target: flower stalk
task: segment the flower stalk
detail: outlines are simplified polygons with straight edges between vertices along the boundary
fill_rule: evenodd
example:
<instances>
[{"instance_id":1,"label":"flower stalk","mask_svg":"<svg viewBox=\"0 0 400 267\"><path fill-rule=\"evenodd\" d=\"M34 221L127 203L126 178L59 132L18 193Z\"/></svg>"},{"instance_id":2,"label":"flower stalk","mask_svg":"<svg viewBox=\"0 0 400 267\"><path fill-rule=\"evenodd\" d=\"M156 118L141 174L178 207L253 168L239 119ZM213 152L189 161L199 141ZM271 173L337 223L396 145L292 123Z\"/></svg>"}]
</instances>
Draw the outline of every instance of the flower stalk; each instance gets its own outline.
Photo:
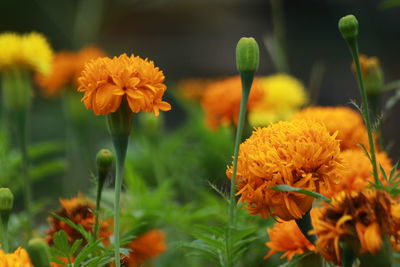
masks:
<instances>
[{"instance_id":1,"label":"flower stalk","mask_svg":"<svg viewBox=\"0 0 400 267\"><path fill-rule=\"evenodd\" d=\"M361 95L362 101L362 114L367 128L370 150L371 163L372 163L374 179L375 179L375 184L382 185L378 175L378 171L375 152L375 148L372 130L367 93L365 88L360 65L357 35L358 37L358 22L354 15L348 15L339 19L339 29L343 37L347 43L353 58L356 69L359 90Z\"/></svg>"},{"instance_id":2,"label":"flower stalk","mask_svg":"<svg viewBox=\"0 0 400 267\"><path fill-rule=\"evenodd\" d=\"M107 123L109 131L111 135L113 144L115 149L116 159L116 173L114 203L114 235L115 257L115 263L116 267L121 267L120 258L120 254L119 250L120 246L119 220L120 202L120 195L122 186L124 166L130 131L131 131L131 127L132 113L128 106L127 100L123 100L120 107L116 112L110 113L107 117Z\"/></svg>"},{"instance_id":3,"label":"flower stalk","mask_svg":"<svg viewBox=\"0 0 400 267\"><path fill-rule=\"evenodd\" d=\"M9 188L0 188L0 219L2 234L2 247L5 252L9 252L8 231L8 224L10 213L13 207L14 196L13 195Z\"/></svg>"}]
</instances>

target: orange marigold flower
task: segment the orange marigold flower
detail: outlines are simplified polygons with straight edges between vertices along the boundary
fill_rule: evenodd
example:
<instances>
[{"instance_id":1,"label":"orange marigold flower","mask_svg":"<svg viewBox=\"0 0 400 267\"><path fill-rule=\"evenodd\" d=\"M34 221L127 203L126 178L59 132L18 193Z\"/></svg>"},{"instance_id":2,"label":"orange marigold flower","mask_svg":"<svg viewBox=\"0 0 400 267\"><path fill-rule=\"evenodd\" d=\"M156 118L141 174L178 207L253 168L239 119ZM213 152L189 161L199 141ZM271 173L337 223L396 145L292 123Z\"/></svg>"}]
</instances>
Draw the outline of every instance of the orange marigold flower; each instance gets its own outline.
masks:
<instances>
[{"instance_id":1,"label":"orange marigold flower","mask_svg":"<svg viewBox=\"0 0 400 267\"><path fill-rule=\"evenodd\" d=\"M106 57L96 59L91 61L86 64L81 76L78 80L80 85L78 91L85 93L82 101L88 109L92 109L96 115L105 115L116 111L119 107L123 99L126 99L132 112L137 113L141 111L146 112L153 112L158 117L159 110L166 111L171 110L171 105L161 100L167 86L163 82L165 78L162 71L157 67L154 66L154 62L132 55L129 58L125 53L120 56L111 59Z\"/></svg>"},{"instance_id":2,"label":"orange marigold flower","mask_svg":"<svg viewBox=\"0 0 400 267\"><path fill-rule=\"evenodd\" d=\"M369 185L369 181L373 182L373 177L371 176L372 170L372 166L370 161L362 150L358 149L350 149L342 152L343 163L345 167L346 171L342 175L339 183L334 185L331 191L323 192L326 196L330 197L342 191L350 192L351 191L359 191ZM391 160L385 152L377 152L376 155L377 161L382 167L387 175L389 175L393 167ZM381 181L385 184L385 180L382 174L380 168L378 171L380 174Z\"/></svg>"},{"instance_id":3,"label":"orange marigold flower","mask_svg":"<svg viewBox=\"0 0 400 267\"><path fill-rule=\"evenodd\" d=\"M7 253L7 254L2 250L0 250L0 266L3 267L34 267L30 259L28 254L24 248L19 247L12 253Z\"/></svg>"},{"instance_id":4,"label":"orange marigold flower","mask_svg":"<svg viewBox=\"0 0 400 267\"><path fill-rule=\"evenodd\" d=\"M178 82L177 86L180 93L183 97L190 100L199 101L201 100L205 92L207 87L214 81L213 79L205 78L188 78L182 80Z\"/></svg>"},{"instance_id":5,"label":"orange marigold flower","mask_svg":"<svg viewBox=\"0 0 400 267\"><path fill-rule=\"evenodd\" d=\"M150 259L155 258L167 250L167 247L165 243L165 236L163 232L159 230L151 230L141 235L136 239L131 242L128 246L131 250L127 259L126 256L123 260L127 265L127 267L133 267L140 266Z\"/></svg>"},{"instance_id":6,"label":"orange marigold flower","mask_svg":"<svg viewBox=\"0 0 400 267\"><path fill-rule=\"evenodd\" d=\"M237 181L238 195L240 195L240 201L247 203L246 209L253 215L259 214L263 217L277 216L286 221L301 218L311 207L314 198L301 194L276 191L269 188L274 186L284 184L296 187L319 192L325 190L330 190L332 184L337 183L343 171L342 161L340 155L339 143L335 134L331 135L323 125L315 121L295 120L270 125L269 127L256 129L250 138L241 144L238 162ZM228 166L227 175L231 177L233 168Z\"/></svg>"},{"instance_id":7,"label":"orange marigold flower","mask_svg":"<svg viewBox=\"0 0 400 267\"><path fill-rule=\"evenodd\" d=\"M314 120L324 124L330 133L332 134L338 131L337 137L341 142L340 146L342 151L348 149L358 148L360 143L368 147L368 135L362 119L361 115L352 109L347 107L308 107L298 112L294 117L298 119L303 119Z\"/></svg>"},{"instance_id":8,"label":"orange marigold flower","mask_svg":"<svg viewBox=\"0 0 400 267\"><path fill-rule=\"evenodd\" d=\"M37 84L41 88L44 95L48 97L54 97L60 93L64 86L69 85L77 85L77 80L79 76L84 68L85 63L91 60L96 58L105 56L105 53L101 49L91 46L87 46L89 47L85 47L78 52L62 51L55 54L52 64L50 72L46 74L36 73L35 79Z\"/></svg>"},{"instance_id":9,"label":"orange marigold flower","mask_svg":"<svg viewBox=\"0 0 400 267\"><path fill-rule=\"evenodd\" d=\"M399 221L393 214L393 208L396 204L389 194L383 191L364 189L363 191L341 192L335 196L330 204L318 209L317 214L313 219L314 231L318 238L316 243L317 251L320 252L325 259L339 265L341 264L341 259L339 243L343 241L358 243L360 247L359 254L367 252L373 255L379 251L383 243L382 236L388 236L397 244L399 244Z\"/></svg>"},{"instance_id":10,"label":"orange marigold flower","mask_svg":"<svg viewBox=\"0 0 400 267\"><path fill-rule=\"evenodd\" d=\"M60 199L60 203L62 207L60 211L55 213L61 217L67 218L76 224L82 225L85 230L89 232L93 232L94 228L95 220L95 204L85 199L81 196L70 199ZM50 244L52 244L54 235L57 231L63 230L66 232L69 242L73 243L76 239L84 239L82 235L75 229L70 226L64 222L54 217L49 218L50 227L46 241ZM109 219L101 223L99 233L99 238L103 238L103 243L109 244L109 239L112 234L111 225L113 220Z\"/></svg>"},{"instance_id":11,"label":"orange marigold flower","mask_svg":"<svg viewBox=\"0 0 400 267\"><path fill-rule=\"evenodd\" d=\"M73 258L74 257L70 258L63 257L58 259L60 260L65 263L67 263L65 264L73 263L75 259ZM50 265L52 267L63 267L66 265L62 265L55 262L51 262Z\"/></svg>"},{"instance_id":12,"label":"orange marigold flower","mask_svg":"<svg viewBox=\"0 0 400 267\"><path fill-rule=\"evenodd\" d=\"M235 76L211 83L207 88L203 96L202 102L202 106L205 112L206 122L212 129L215 129L222 124L226 124L228 125L233 124L237 125L241 99L242 95L242 90L241 81L239 76ZM263 95L263 91L259 87L257 79L255 79L252 86L248 102L248 110L252 109L257 101L260 101Z\"/></svg>"},{"instance_id":13,"label":"orange marigold flower","mask_svg":"<svg viewBox=\"0 0 400 267\"><path fill-rule=\"evenodd\" d=\"M300 230L294 220L284 222L278 222L271 228L267 230L269 237L270 241L265 243L266 246L270 248L270 250L264 258L266 259L278 252L284 252L281 256L281 258L287 257L289 262L296 253L300 255L310 251L314 251L315 249L314 245L310 243Z\"/></svg>"}]
</instances>

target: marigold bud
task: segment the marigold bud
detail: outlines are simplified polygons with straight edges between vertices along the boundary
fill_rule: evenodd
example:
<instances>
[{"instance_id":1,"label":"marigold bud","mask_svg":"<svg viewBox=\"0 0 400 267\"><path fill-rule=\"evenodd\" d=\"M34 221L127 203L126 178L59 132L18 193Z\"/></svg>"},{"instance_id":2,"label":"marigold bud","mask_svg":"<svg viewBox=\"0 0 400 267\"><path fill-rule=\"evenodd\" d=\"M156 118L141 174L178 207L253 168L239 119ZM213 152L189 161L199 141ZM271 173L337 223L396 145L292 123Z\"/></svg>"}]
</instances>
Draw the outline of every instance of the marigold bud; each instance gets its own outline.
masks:
<instances>
[{"instance_id":1,"label":"marigold bud","mask_svg":"<svg viewBox=\"0 0 400 267\"><path fill-rule=\"evenodd\" d=\"M114 156L112 152L110 150L106 149L101 149L97 154L96 158L96 162L98 170L102 172L108 172L111 168L113 164L114 160Z\"/></svg>"},{"instance_id":2,"label":"marigold bud","mask_svg":"<svg viewBox=\"0 0 400 267\"><path fill-rule=\"evenodd\" d=\"M13 207L13 203L14 197L10 189L8 188L0 188L0 211L11 211Z\"/></svg>"},{"instance_id":3,"label":"marigold bud","mask_svg":"<svg viewBox=\"0 0 400 267\"><path fill-rule=\"evenodd\" d=\"M236 49L236 62L237 68L239 72L254 72L258 70L259 62L259 47L255 39L251 37L250 38L242 37L237 44Z\"/></svg>"},{"instance_id":4,"label":"marigold bud","mask_svg":"<svg viewBox=\"0 0 400 267\"><path fill-rule=\"evenodd\" d=\"M353 15L349 15L342 17L339 21L338 26L341 33L344 39L347 40L354 38L358 35L358 29L359 25L357 20L355 16Z\"/></svg>"},{"instance_id":5,"label":"marigold bud","mask_svg":"<svg viewBox=\"0 0 400 267\"><path fill-rule=\"evenodd\" d=\"M50 267L50 254L48 245L43 239L39 238L34 238L29 241L28 244L27 250L33 266L48 267Z\"/></svg>"}]
</instances>

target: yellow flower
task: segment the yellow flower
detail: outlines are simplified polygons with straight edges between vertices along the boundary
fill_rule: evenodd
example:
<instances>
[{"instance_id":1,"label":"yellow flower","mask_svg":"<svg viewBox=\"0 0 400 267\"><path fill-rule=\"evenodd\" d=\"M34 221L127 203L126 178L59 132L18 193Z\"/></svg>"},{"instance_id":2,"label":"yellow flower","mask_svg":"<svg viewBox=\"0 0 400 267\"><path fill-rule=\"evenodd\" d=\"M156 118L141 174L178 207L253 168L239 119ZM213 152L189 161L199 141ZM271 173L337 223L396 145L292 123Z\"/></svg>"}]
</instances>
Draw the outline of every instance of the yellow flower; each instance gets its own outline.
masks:
<instances>
[{"instance_id":1,"label":"yellow flower","mask_svg":"<svg viewBox=\"0 0 400 267\"><path fill-rule=\"evenodd\" d=\"M267 229L270 241L265 243L266 246L270 248L270 250L264 258L266 259L278 252L284 252L281 256L281 258L287 257L288 262L296 255L300 255L315 250L315 246L309 242L305 237L298 227L295 221L291 220L286 222L277 222L271 229Z\"/></svg>"},{"instance_id":2,"label":"yellow flower","mask_svg":"<svg viewBox=\"0 0 400 267\"><path fill-rule=\"evenodd\" d=\"M267 126L268 124L290 119L296 110L307 103L308 99L304 86L300 81L286 74L277 74L259 78L261 88L264 92L263 96L260 100L249 113L249 123L253 126Z\"/></svg>"},{"instance_id":3,"label":"yellow flower","mask_svg":"<svg viewBox=\"0 0 400 267\"><path fill-rule=\"evenodd\" d=\"M221 125L237 125L241 99L242 95L242 88L241 81L239 76L233 76L222 80L211 83L207 88L203 96L202 102L202 106L205 112L205 119L207 124L210 128L215 129ZM251 89L247 106L249 111L253 108L256 102L260 101L263 93L258 84L258 80L255 78Z\"/></svg>"},{"instance_id":4,"label":"yellow flower","mask_svg":"<svg viewBox=\"0 0 400 267\"><path fill-rule=\"evenodd\" d=\"M120 55L122 56L111 58L104 57L98 58L87 63L81 76L78 80L80 85L78 91L85 93L82 100L87 108L93 110L96 115L105 115L116 111L119 107L123 99L126 99L129 106L133 113L137 113L141 111L146 112L153 112L157 117L159 114L159 110L166 111L171 110L171 105L161 100L167 86L163 83L165 78L162 71L155 67L153 61L145 60L133 55L129 57L125 54Z\"/></svg>"},{"instance_id":5,"label":"yellow flower","mask_svg":"<svg viewBox=\"0 0 400 267\"><path fill-rule=\"evenodd\" d=\"M24 248L19 247L12 253L4 253L4 251L0 250L0 266L3 267L34 267L30 259L28 254Z\"/></svg>"},{"instance_id":6,"label":"yellow flower","mask_svg":"<svg viewBox=\"0 0 400 267\"><path fill-rule=\"evenodd\" d=\"M337 138L341 141L340 145L342 150L358 148L360 143L364 145L368 148L368 137L367 132L360 114L352 109L347 107L311 107L300 110L293 118L300 119L314 120L324 124L330 133L332 134L338 131Z\"/></svg>"},{"instance_id":7,"label":"yellow flower","mask_svg":"<svg viewBox=\"0 0 400 267\"><path fill-rule=\"evenodd\" d=\"M279 217L283 220L300 219L311 207L314 198L301 194L275 191L269 187L284 184L296 187L319 192L326 190L330 190L333 184L337 183L343 171L342 161L340 155L339 141L335 139L335 134L331 135L322 124L313 121L299 120L280 122L265 128L259 128L254 131L251 137L241 144L238 162L237 181L238 195L240 195L240 201L247 203L246 207L252 215L260 214L263 218L271 215ZM228 166L227 175L231 177L233 168Z\"/></svg>"},{"instance_id":8,"label":"yellow flower","mask_svg":"<svg viewBox=\"0 0 400 267\"><path fill-rule=\"evenodd\" d=\"M23 68L42 73L49 73L51 66L51 62L53 55L51 48L44 36L38 33L33 32L26 34L20 35L13 33L4 33L0 35L0 47L1 51L0 60L0 70L3 71L12 68Z\"/></svg>"},{"instance_id":9,"label":"yellow flower","mask_svg":"<svg viewBox=\"0 0 400 267\"><path fill-rule=\"evenodd\" d=\"M334 185L331 191L324 192L324 196L325 195L329 197L333 196L338 193L344 191L348 192L355 191L359 191L368 186L369 182L375 182L371 175L372 171L372 166L370 161L362 150L358 149L350 149L342 152L341 155L343 159L343 164L346 170L342 175L339 183ZM387 175L388 177L393 167L393 166L389 157L385 152L377 152L376 155L377 161L382 167ZM381 180L385 185L385 180L382 174L380 168L378 171Z\"/></svg>"},{"instance_id":10,"label":"yellow flower","mask_svg":"<svg viewBox=\"0 0 400 267\"><path fill-rule=\"evenodd\" d=\"M327 260L339 265L341 264L340 242L354 242L358 243L360 247L359 254L366 252L375 255L380 249L383 243L382 237L389 236L398 246L399 242L399 221L393 213L393 208L396 205L394 200L386 192L376 190L366 189L362 191L342 192L334 197L329 205L317 209L313 224L315 227L314 232L318 237L316 244L318 252Z\"/></svg>"}]
</instances>

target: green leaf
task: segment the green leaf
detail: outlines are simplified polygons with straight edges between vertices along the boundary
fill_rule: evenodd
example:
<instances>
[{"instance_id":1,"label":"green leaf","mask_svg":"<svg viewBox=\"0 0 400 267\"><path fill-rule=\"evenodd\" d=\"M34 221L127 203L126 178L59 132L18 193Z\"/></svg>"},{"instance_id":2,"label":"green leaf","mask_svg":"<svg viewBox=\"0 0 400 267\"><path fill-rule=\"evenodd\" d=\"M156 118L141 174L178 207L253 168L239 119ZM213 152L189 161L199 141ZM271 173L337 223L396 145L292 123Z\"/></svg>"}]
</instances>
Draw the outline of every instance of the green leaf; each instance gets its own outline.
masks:
<instances>
[{"instance_id":1,"label":"green leaf","mask_svg":"<svg viewBox=\"0 0 400 267\"><path fill-rule=\"evenodd\" d=\"M398 167L399 161L397 161L395 165L393 167L390 173L389 177L389 181L392 181L394 178L394 176L396 172ZM400 174L400 173L398 174L399 176Z\"/></svg>"},{"instance_id":2,"label":"green leaf","mask_svg":"<svg viewBox=\"0 0 400 267\"><path fill-rule=\"evenodd\" d=\"M67 218L62 217L54 213L51 214L51 215L59 220L60 220L64 222L76 230L89 242L90 242L91 238L91 234L85 230L83 226L79 224L79 225L76 224L69 219Z\"/></svg>"},{"instance_id":3,"label":"green leaf","mask_svg":"<svg viewBox=\"0 0 400 267\"><path fill-rule=\"evenodd\" d=\"M381 172L381 173L387 183L389 181L387 175L386 176L386 172L380 163L379 165Z\"/></svg>"},{"instance_id":4,"label":"green leaf","mask_svg":"<svg viewBox=\"0 0 400 267\"><path fill-rule=\"evenodd\" d=\"M323 195L316 192L303 189L294 187L288 185L282 184L283 185L279 185L271 187L269 188L277 191L288 192L292 192L307 195L312 197L318 200L323 201L330 203L331 201L331 200Z\"/></svg>"},{"instance_id":5,"label":"green leaf","mask_svg":"<svg viewBox=\"0 0 400 267\"><path fill-rule=\"evenodd\" d=\"M69 244L68 240L67 235L62 229L54 234L53 240L54 244L59 250L67 255L69 254Z\"/></svg>"}]
</instances>

